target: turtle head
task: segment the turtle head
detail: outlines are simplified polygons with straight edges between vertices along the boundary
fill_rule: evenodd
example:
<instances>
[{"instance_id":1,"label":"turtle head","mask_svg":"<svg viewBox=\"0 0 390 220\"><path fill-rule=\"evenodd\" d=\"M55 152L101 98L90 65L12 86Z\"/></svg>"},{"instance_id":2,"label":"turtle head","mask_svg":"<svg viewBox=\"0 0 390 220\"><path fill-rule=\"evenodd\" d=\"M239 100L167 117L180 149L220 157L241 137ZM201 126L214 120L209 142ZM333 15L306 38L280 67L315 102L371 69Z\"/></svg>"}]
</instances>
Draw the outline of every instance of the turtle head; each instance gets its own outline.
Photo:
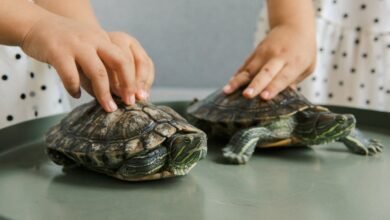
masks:
<instances>
[{"instance_id":1,"label":"turtle head","mask_svg":"<svg viewBox=\"0 0 390 220\"><path fill-rule=\"evenodd\" d=\"M184 175L190 171L196 164L197 162L205 157L207 153L207 138L205 133L200 131L196 133L178 133L172 136L168 141L169 160L168 165L168 170L177 175Z\"/></svg>"},{"instance_id":2,"label":"turtle head","mask_svg":"<svg viewBox=\"0 0 390 220\"><path fill-rule=\"evenodd\" d=\"M312 145L322 144L330 142L335 141L348 135L355 126L356 120L354 116L350 114L338 114L330 112L325 111L323 112L319 112L307 110L297 113L297 125L295 131L296 136L301 140L303 144Z\"/></svg>"}]
</instances>

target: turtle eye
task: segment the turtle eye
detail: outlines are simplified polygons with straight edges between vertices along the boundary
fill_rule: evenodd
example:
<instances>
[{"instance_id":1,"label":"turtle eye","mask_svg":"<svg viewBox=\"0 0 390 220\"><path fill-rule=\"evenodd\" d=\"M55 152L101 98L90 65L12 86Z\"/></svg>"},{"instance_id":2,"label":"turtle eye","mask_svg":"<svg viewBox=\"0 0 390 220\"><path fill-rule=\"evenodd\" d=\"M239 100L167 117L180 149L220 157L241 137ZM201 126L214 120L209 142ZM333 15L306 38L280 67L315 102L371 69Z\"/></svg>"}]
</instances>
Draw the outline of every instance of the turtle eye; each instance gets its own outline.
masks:
<instances>
[{"instance_id":1,"label":"turtle eye","mask_svg":"<svg viewBox=\"0 0 390 220\"><path fill-rule=\"evenodd\" d=\"M300 120L306 121L307 120L311 118L311 114L309 112L305 111L302 111L297 114Z\"/></svg>"},{"instance_id":2,"label":"turtle eye","mask_svg":"<svg viewBox=\"0 0 390 220\"><path fill-rule=\"evenodd\" d=\"M346 117L343 116L343 115L339 115L336 117L336 121L339 123L343 123L347 120Z\"/></svg>"}]
</instances>

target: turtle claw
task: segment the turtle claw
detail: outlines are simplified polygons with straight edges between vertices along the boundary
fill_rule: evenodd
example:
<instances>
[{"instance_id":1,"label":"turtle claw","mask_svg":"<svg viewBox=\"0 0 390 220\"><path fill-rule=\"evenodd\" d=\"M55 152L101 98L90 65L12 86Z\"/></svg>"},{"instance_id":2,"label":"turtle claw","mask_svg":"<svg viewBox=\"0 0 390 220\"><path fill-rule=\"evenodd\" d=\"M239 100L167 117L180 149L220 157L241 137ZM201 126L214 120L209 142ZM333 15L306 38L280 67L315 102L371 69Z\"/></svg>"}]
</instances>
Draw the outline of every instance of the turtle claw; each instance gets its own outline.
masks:
<instances>
[{"instance_id":1,"label":"turtle claw","mask_svg":"<svg viewBox=\"0 0 390 220\"><path fill-rule=\"evenodd\" d=\"M232 147L226 146L228 147L223 148L223 158L228 162L232 164L246 164L249 160L250 158L251 157L245 154L238 154L233 152L231 148Z\"/></svg>"},{"instance_id":2,"label":"turtle claw","mask_svg":"<svg viewBox=\"0 0 390 220\"><path fill-rule=\"evenodd\" d=\"M249 161L249 157L245 155L239 155L232 152L224 152L223 155L224 159L228 161L227 162L234 164L245 164Z\"/></svg>"},{"instance_id":3,"label":"turtle claw","mask_svg":"<svg viewBox=\"0 0 390 220\"><path fill-rule=\"evenodd\" d=\"M369 152L368 154L371 155L375 155L373 154L379 153L383 151L383 147L384 147L378 140L374 139L370 139L368 142L368 146L367 148Z\"/></svg>"}]
</instances>

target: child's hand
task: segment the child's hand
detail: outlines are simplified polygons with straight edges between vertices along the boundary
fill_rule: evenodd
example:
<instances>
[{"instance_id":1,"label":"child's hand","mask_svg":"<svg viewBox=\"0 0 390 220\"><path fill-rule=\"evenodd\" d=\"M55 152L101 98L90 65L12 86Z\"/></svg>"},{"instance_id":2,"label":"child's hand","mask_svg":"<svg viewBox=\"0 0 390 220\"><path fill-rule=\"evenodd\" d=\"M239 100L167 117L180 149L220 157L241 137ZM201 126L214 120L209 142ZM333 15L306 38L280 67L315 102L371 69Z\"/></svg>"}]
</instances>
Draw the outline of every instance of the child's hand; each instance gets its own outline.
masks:
<instances>
[{"instance_id":1,"label":"child's hand","mask_svg":"<svg viewBox=\"0 0 390 220\"><path fill-rule=\"evenodd\" d=\"M136 95L138 99L142 100L146 100L149 96L150 89L152 84L154 80L154 65L151 59L138 41L134 38L125 33L121 32L109 32L108 35L112 43L116 45L123 50L124 53L131 62L135 72L136 91ZM114 93L121 89L117 87L113 88ZM115 83L114 84L119 85L118 79L114 79Z\"/></svg>"},{"instance_id":2,"label":"child's hand","mask_svg":"<svg viewBox=\"0 0 390 220\"><path fill-rule=\"evenodd\" d=\"M90 82L92 91L98 101L106 111L111 112L116 110L117 106L113 100L110 90L115 90L127 105L135 103L135 96L137 85L136 66L135 61L144 59L146 57L130 59L138 55L132 50L127 51L117 45L106 32L101 29L74 21L60 16L54 15L48 18L42 19L34 25L26 35L21 46L24 51L30 56L40 61L49 63L56 69L63 82L66 89L73 97L80 97L80 78L78 70L82 71L85 76Z\"/></svg>"},{"instance_id":3,"label":"child's hand","mask_svg":"<svg viewBox=\"0 0 390 220\"><path fill-rule=\"evenodd\" d=\"M224 88L224 92L228 94L249 83L243 94L246 98L252 98L260 94L263 99L267 100L271 99L287 87L302 80L310 74L314 69L316 58L316 54L315 35L306 34L300 28L293 25L284 24L273 28L268 35L258 46L252 54Z\"/></svg>"}]
</instances>

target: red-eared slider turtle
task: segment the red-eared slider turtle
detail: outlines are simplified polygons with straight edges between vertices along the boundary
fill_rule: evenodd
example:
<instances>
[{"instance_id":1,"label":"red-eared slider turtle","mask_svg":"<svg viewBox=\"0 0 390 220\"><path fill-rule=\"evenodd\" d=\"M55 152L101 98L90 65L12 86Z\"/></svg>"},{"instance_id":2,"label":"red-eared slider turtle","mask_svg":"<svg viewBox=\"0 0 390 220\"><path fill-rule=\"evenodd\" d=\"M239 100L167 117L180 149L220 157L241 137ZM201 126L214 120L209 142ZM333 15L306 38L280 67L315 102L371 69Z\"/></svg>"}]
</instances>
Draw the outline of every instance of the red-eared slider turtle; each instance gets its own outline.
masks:
<instances>
[{"instance_id":1,"label":"red-eared slider turtle","mask_svg":"<svg viewBox=\"0 0 390 220\"><path fill-rule=\"evenodd\" d=\"M209 133L209 132L227 137L231 137L229 144L223 149L223 155L230 163L242 164L246 163L250 158L253 153L256 146L263 148L281 146L306 145L308 146L322 144L334 141L338 141L344 143L346 147L354 153L366 155L372 155L382 151L383 146L375 140L371 139L366 139L355 127L356 120L354 116L350 114L339 114L331 112L326 108L312 104L305 98L301 94L290 88L287 88L272 100L266 101L256 98L250 100L246 99L242 96L243 88L230 95L225 95L220 89L201 101L196 101L190 105L187 111L190 122Z\"/></svg>"},{"instance_id":2,"label":"red-eared slider turtle","mask_svg":"<svg viewBox=\"0 0 390 220\"><path fill-rule=\"evenodd\" d=\"M57 164L67 166L80 166L124 180L131 181L149 180L184 175L188 173L196 164L199 160L205 157L207 152L206 143L207 142L205 133L191 125L171 108L164 106L157 106L143 102L139 102L133 106L126 106L119 103L119 109L112 113L106 113L96 102L92 101L76 108L57 125L50 129L46 135L47 149L48 156Z\"/></svg>"}]
</instances>

